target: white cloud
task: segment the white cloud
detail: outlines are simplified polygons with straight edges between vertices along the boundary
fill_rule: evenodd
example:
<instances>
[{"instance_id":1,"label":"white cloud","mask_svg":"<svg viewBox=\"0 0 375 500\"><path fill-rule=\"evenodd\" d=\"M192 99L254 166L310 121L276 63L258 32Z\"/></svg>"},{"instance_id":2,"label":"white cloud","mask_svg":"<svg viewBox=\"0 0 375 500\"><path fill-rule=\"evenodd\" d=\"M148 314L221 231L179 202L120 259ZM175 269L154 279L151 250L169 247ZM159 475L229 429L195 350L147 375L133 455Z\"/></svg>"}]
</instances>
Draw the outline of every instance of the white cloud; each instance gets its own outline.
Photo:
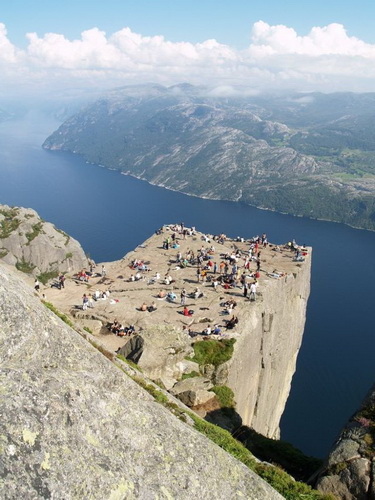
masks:
<instances>
[{"instance_id":1,"label":"white cloud","mask_svg":"<svg viewBox=\"0 0 375 500\"><path fill-rule=\"evenodd\" d=\"M238 51L213 39L198 43L168 41L162 36L143 36L126 27L110 36L96 27L83 32L78 40L69 40L63 34L49 33L40 38L35 32L27 34L28 44L25 50L17 49L8 38L5 26L0 23L0 64L2 75L0 90L3 94L10 88L20 91L36 88L42 91L56 92L66 88L89 89L102 89L130 83L153 81L165 84L174 84L182 81L219 87L222 94L231 93L233 88L263 89L268 87L331 91L338 90L375 90L375 46L347 34L343 25L334 23L324 27L314 27L307 35L301 36L292 28L282 25L271 26L261 20L253 25L250 45L246 50Z\"/></svg>"}]
</instances>

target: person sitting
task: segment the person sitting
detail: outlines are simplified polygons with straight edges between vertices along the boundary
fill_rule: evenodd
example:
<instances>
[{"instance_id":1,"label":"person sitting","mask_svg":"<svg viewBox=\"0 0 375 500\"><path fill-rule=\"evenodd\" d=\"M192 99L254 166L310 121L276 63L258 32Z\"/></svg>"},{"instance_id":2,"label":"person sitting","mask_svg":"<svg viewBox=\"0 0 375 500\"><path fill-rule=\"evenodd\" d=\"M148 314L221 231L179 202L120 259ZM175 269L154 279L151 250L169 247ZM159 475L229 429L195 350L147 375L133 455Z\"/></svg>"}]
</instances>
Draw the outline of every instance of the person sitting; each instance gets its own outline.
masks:
<instances>
[{"instance_id":1,"label":"person sitting","mask_svg":"<svg viewBox=\"0 0 375 500\"><path fill-rule=\"evenodd\" d=\"M164 298L166 294L165 295L165 291L161 290L160 290L158 294L158 298Z\"/></svg>"},{"instance_id":2,"label":"person sitting","mask_svg":"<svg viewBox=\"0 0 375 500\"><path fill-rule=\"evenodd\" d=\"M220 325L215 324L213 329L212 334L216 335L220 335L221 334L221 330L219 326Z\"/></svg>"},{"instance_id":3,"label":"person sitting","mask_svg":"<svg viewBox=\"0 0 375 500\"><path fill-rule=\"evenodd\" d=\"M188 309L186 305L183 310L183 315L188 317L192 316L191 312Z\"/></svg>"},{"instance_id":4,"label":"person sitting","mask_svg":"<svg viewBox=\"0 0 375 500\"><path fill-rule=\"evenodd\" d=\"M177 297L175 293L172 291L167 294L167 300L170 302L175 302Z\"/></svg>"},{"instance_id":5,"label":"person sitting","mask_svg":"<svg viewBox=\"0 0 375 500\"><path fill-rule=\"evenodd\" d=\"M140 310L141 311L147 311L147 304L145 302L141 305Z\"/></svg>"},{"instance_id":6,"label":"person sitting","mask_svg":"<svg viewBox=\"0 0 375 500\"><path fill-rule=\"evenodd\" d=\"M152 312L156 311L157 307L156 309L156 305L155 302L151 302L153 303L147 308L148 312Z\"/></svg>"},{"instance_id":7,"label":"person sitting","mask_svg":"<svg viewBox=\"0 0 375 500\"><path fill-rule=\"evenodd\" d=\"M209 324L202 332L203 335L211 335L211 328Z\"/></svg>"},{"instance_id":8,"label":"person sitting","mask_svg":"<svg viewBox=\"0 0 375 500\"><path fill-rule=\"evenodd\" d=\"M229 329L233 329L238 323L238 319L237 317L233 315L231 319L228 322L227 320L226 328Z\"/></svg>"}]
</instances>

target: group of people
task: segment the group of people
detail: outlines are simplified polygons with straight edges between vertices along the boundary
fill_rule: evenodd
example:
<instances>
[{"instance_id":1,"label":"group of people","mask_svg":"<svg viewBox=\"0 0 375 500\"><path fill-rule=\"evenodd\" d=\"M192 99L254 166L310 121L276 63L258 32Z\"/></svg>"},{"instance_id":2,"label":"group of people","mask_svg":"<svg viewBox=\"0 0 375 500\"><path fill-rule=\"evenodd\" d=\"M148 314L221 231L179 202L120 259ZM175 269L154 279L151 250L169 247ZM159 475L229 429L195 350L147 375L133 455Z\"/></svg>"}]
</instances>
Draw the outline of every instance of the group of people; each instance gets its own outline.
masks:
<instances>
[{"instance_id":1,"label":"group of people","mask_svg":"<svg viewBox=\"0 0 375 500\"><path fill-rule=\"evenodd\" d=\"M107 326L108 330L109 330L116 335L121 337L126 336L130 336L135 333L135 326L131 325L127 327L119 323L117 319L116 318L113 322L108 324Z\"/></svg>"}]
</instances>

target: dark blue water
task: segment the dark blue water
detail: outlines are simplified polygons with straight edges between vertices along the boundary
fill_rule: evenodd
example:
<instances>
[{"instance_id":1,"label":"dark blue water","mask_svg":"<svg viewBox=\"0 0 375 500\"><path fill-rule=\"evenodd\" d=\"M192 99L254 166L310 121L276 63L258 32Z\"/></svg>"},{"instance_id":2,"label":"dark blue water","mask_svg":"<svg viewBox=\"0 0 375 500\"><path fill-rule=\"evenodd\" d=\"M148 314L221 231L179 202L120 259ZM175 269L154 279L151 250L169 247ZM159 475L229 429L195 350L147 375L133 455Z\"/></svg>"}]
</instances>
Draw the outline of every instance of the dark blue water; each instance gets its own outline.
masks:
<instances>
[{"instance_id":1,"label":"dark blue water","mask_svg":"<svg viewBox=\"0 0 375 500\"><path fill-rule=\"evenodd\" d=\"M42 151L40 144L59 124L34 112L21 121L0 124L0 203L32 207L44 218L78 239L89 254L97 261L118 259L145 239L158 227L165 223L182 221L203 231L214 233L224 232L231 236L241 235L247 237L266 232L272 242L282 243L294 237L298 242L313 246L312 288L308 308L306 329L290 396L281 424L282 438L291 442L308 454L324 456L346 420L355 410L375 380L374 366L375 332L373 320L375 270L374 259L375 233L353 229L343 225L288 216L256 209L242 204L203 200L168 191L99 167L86 164L81 158L68 154Z\"/></svg>"}]
</instances>

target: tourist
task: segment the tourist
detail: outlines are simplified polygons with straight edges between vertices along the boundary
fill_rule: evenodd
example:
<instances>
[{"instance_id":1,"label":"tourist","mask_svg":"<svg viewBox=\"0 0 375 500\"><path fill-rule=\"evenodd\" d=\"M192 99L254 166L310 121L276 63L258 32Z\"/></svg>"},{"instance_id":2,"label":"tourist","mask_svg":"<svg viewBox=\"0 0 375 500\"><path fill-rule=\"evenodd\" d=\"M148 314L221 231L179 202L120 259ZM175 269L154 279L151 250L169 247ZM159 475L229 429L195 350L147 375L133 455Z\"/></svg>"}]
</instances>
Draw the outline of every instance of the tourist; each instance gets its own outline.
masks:
<instances>
[{"instance_id":1,"label":"tourist","mask_svg":"<svg viewBox=\"0 0 375 500\"><path fill-rule=\"evenodd\" d=\"M82 298L82 310L86 310L88 306L88 302L89 300L86 294L84 294Z\"/></svg>"},{"instance_id":2,"label":"tourist","mask_svg":"<svg viewBox=\"0 0 375 500\"><path fill-rule=\"evenodd\" d=\"M59 287L60 289L65 287L65 277L63 273L62 272L59 276Z\"/></svg>"},{"instance_id":3,"label":"tourist","mask_svg":"<svg viewBox=\"0 0 375 500\"><path fill-rule=\"evenodd\" d=\"M102 274L101 272L102 276L102 277L106 277L106 269L104 265L102 265Z\"/></svg>"},{"instance_id":4,"label":"tourist","mask_svg":"<svg viewBox=\"0 0 375 500\"><path fill-rule=\"evenodd\" d=\"M34 289L39 293L40 288L40 284L37 278L36 278L34 282Z\"/></svg>"},{"instance_id":5,"label":"tourist","mask_svg":"<svg viewBox=\"0 0 375 500\"><path fill-rule=\"evenodd\" d=\"M182 289L180 296L181 302L181 306L184 306L186 302L186 290L184 289Z\"/></svg>"},{"instance_id":6,"label":"tourist","mask_svg":"<svg viewBox=\"0 0 375 500\"><path fill-rule=\"evenodd\" d=\"M250 294L249 299L250 301L254 301L256 300L256 296L257 286L256 282L253 282L250 286Z\"/></svg>"}]
</instances>

